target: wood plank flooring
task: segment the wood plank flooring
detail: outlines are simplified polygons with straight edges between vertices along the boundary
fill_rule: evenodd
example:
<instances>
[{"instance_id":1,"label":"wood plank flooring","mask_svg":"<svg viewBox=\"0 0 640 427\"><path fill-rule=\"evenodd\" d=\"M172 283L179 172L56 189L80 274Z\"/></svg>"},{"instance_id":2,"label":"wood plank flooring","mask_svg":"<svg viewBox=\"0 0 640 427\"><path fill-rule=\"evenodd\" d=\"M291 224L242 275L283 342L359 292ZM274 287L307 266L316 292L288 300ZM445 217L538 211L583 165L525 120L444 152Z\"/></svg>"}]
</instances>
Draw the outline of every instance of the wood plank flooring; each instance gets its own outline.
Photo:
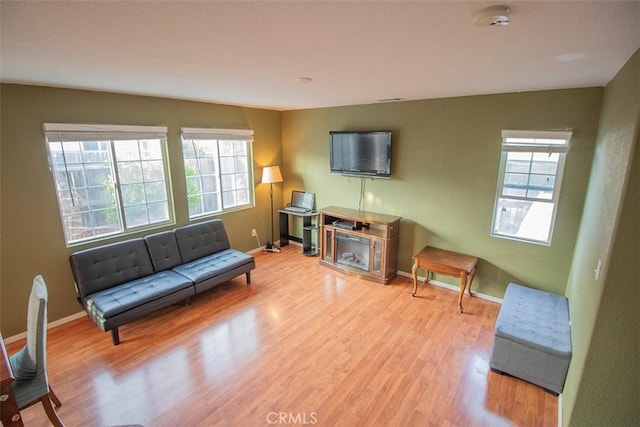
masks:
<instances>
[{"instance_id":1,"label":"wood plank flooring","mask_svg":"<svg viewBox=\"0 0 640 427\"><path fill-rule=\"evenodd\" d=\"M354 426L557 426L557 398L530 383L489 372L493 328L499 304L465 296L465 314L457 313L455 291L420 284L418 297L411 297L412 284L409 278L398 277L385 286L320 267L317 258L302 256L300 247L291 244L279 254L256 253L257 269L252 272L252 285L245 286L244 275L193 299L190 306L175 305L120 328L121 344L113 347L109 334L102 332L84 317L48 331L48 370L51 385L64 404L57 411L67 426L108 426L135 424L146 426L253 426L286 425ZM40 404L22 411L26 425L35 427L50 425ZM10 354L23 346L24 340L7 345Z\"/></svg>"}]
</instances>

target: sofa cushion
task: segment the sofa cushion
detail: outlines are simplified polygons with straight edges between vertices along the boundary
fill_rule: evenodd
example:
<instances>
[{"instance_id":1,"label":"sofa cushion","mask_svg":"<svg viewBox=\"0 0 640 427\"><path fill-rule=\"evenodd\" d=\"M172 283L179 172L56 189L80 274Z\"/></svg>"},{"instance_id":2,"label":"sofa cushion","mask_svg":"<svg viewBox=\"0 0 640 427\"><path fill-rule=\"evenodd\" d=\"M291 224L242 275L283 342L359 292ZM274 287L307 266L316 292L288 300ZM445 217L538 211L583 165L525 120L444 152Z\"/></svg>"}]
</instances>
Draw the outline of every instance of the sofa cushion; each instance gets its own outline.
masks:
<instances>
[{"instance_id":1,"label":"sofa cushion","mask_svg":"<svg viewBox=\"0 0 640 427\"><path fill-rule=\"evenodd\" d=\"M174 231L181 256L184 263L188 263L192 261L230 248L230 245L222 220L213 220L177 228Z\"/></svg>"},{"instance_id":2,"label":"sofa cushion","mask_svg":"<svg viewBox=\"0 0 640 427\"><path fill-rule=\"evenodd\" d=\"M110 317L170 294L192 286L192 282L184 276L171 271L164 271L91 294L84 299L84 304L91 317L95 319L102 319Z\"/></svg>"},{"instance_id":3,"label":"sofa cushion","mask_svg":"<svg viewBox=\"0 0 640 427\"><path fill-rule=\"evenodd\" d=\"M187 277L196 284L214 276L252 262L255 260L252 256L234 249L228 249L193 261L185 264L174 267L173 270Z\"/></svg>"},{"instance_id":4,"label":"sofa cushion","mask_svg":"<svg viewBox=\"0 0 640 427\"><path fill-rule=\"evenodd\" d=\"M117 285L150 275L154 273L153 266L145 242L142 238L138 238L97 247L77 252L70 256L71 267L81 298L99 291L105 290Z\"/></svg>"},{"instance_id":5,"label":"sofa cushion","mask_svg":"<svg viewBox=\"0 0 640 427\"><path fill-rule=\"evenodd\" d=\"M182 263L182 261L175 236L174 231L167 231L146 236L144 239L147 245L154 269L157 272L170 269Z\"/></svg>"}]
</instances>

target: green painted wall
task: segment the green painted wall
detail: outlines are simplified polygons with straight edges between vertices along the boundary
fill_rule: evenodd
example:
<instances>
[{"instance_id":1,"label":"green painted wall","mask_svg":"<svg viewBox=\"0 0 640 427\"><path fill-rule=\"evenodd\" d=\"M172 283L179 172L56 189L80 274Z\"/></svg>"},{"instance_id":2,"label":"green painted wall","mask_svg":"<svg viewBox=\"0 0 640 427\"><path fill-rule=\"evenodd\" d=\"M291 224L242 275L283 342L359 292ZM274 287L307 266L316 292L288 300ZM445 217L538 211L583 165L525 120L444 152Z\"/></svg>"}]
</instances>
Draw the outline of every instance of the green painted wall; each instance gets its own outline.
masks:
<instances>
[{"instance_id":1,"label":"green painted wall","mask_svg":"<svg viewBox=\"0 0 640 427\"><path fill-rule=\"evenodd\" d=\"M283 160L286 172L284 190L285 198L291 189L304 189L315 192L318 209L331 204L358 209L361 179L329 174L328 135L331 130L389 129L393 131L392 180L365 180L364 210L402 216L399 253L399 269L405 272L411 272L411 256L426 244L476 255L481 259L474 287L477 291L501 298L508 283L512 281L564 295L589 176L603 91L602 87L583 89L518 93L291 111L283 113ZM568 153L552 245L544 246L491 237L490 232L501 150L501 129L560 129L573 128L575 133ZM438 277L442 281L458 284L455 278Z\"/></svg>"},{"instance_id":2,"label":"green painted wall","mask_svg":"<svg viewBox=\"0 0 640 427\"><path fill-rule=\"evenodd\" d=\"M585 426L590 425L640 425L640 315L638 309L640 301L640 157L639 137L640 129L640 52L638 50L606 88L591 177L566 293L570 301L572 323L573 357L564 391L563 419L565 425ZM594 272L599 258L603 262L600 279L596 282Z\"/></svg>"},{"instance_id":3,"label":"green painted wall","mask_svg":"<svg viewBox=\"0 0 640 427\"><path fill-rule=\"evenodd\" d=\"M1 185L0 310L0 326L5 337L26 331L27 301L33 277L42 273L49 287L49 320L54 321L81 311L75 297L73 281L68 262L68 254L84 247L66 248L52 178L49 172L42 122L123 124L134 125L167 125L169 135L169 158L177 224L186 224L188 219L180 140L180 127L248 128L255 130L255 141L253 146L256 190L256 207L220 216L224 220L232 245L246 252L257 247L255 239L251 237L250 228L257 228L263 245L270 233L269 216L269 192L267 186L260 184L262 166L281 163L281 113L274 111L158 98L74 90L3 84L1 88ZM282 200L281 185L274 185L276 202Z\"/></svg>"}]
</instances>

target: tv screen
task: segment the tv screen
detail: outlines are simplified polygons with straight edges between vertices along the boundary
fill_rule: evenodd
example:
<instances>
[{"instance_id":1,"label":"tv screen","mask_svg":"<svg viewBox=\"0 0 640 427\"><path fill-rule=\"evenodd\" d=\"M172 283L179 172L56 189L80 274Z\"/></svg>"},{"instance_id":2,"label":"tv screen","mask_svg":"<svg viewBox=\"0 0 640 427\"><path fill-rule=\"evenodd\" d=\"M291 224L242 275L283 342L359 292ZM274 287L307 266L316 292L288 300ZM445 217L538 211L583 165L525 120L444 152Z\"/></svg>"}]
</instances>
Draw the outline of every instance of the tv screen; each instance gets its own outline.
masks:
<instances>
[{"instance_id":1,"label":"tv screen","mask_svg":"<svg viewBox=\"0 0 640 427\"><path fill-rule=\"evenodd\" d=\"M391 177L391 131L331 131L330 136L330 172L348 175L385 178Z\"/></svg>"}]
</instances>

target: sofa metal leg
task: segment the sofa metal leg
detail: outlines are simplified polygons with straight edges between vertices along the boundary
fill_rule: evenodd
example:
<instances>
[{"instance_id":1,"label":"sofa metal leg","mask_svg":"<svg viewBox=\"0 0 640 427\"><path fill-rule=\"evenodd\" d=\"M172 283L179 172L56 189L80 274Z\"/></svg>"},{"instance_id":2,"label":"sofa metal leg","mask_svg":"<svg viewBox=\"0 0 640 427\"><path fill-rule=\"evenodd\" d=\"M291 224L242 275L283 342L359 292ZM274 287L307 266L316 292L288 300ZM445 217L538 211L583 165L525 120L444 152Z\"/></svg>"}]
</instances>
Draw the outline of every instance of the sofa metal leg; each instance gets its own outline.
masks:
<instances>
[{"instance_id":1,"label":"sofa metal leg","mask_svg":"<svg viewBox=\"0 0 640 427\"><path fill-rule=\"evenodd\" d=\"M185 304L183 305L187 306L191 305L191 297L187 297L185 300Z\"/></svg>"},{"instance_id":2,"label":"sofa metal leg","mask_svg":"<svg viewBox=\"0 0 640 427\"><path fill-rule=\"evenodd\" d=\"M251 282L251 276L250 272L247 272L246 275L246 280L247 284L250 284Z\"/></svg>"},{"instance_id":3,"label":"sofa metal leg","mask_svg":"<svg viewBox=\"0 0 640 427\"><path fill-rule=\"evenodd\" d=\"M120 342L118 328L115 328L111 330L112 338L113 345L119 345Z\"/></svg>"}]
</instances>

